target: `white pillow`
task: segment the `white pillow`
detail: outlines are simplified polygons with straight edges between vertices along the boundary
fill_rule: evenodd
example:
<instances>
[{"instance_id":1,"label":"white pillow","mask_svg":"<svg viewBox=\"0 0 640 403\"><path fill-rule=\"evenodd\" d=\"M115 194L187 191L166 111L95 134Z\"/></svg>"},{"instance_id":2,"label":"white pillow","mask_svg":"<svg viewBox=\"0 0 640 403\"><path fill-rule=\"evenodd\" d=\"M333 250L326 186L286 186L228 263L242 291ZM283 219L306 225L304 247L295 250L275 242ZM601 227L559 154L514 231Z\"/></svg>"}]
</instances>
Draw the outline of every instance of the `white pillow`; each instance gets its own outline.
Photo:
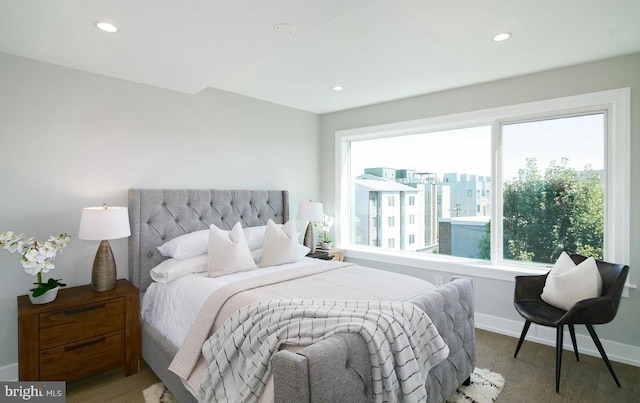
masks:
<instances>
[{"instance_id":1,"label":"white pillow","mask_svg":"<svg viewBox=\"0 0 640 403\"><path fill-rule=\"evenodd\" d=\"M264 226L248 227L244 228L245 237L246 237L250 250L255 251L255 250L263 248L266 231L266 225L262 225ZM282 224L275 224L278 228L282 227Z\"/></svg>"},{"instance_id":2,"label":"white pillow","mask_svg":"<svg viewBox=\"0 0 640 403\"><path fill-rule=\"evenodd\" d=\"M562 252L554 266L548 274L541 297L546 303L568 311L579 301L600 296L602 291L602 280L594 258L590 257L585 260L576 266L569 256L566 252Z\"/></svg>"},{"instance_id":3,"label":"white pillow","mask_svg":"<svg viewBox=\"0 0 640 403\"><path fill-rule=\"evenodd\" d=\"M200 230L173 238L157 248L163 256L172 257L178 259L185 259L201 255L207 252L209 234L209 230Z\"/></svg>"},{"instance_id":4,"label":"white pillow","mask_svg":"<svg viewBox=\"0 0 640 403\"><path fill-rule=\"evenodd\" d=\"M241 224L238 221L230 231L222 230L212 224L210 228L208 254L208 277L217 277L223 275L257 268L246 240Z\"/></svg>"},{"instance_id":5,"label":"white pillow","mask_svg":"<svg viewBox=\"0 0 640 403\"><path fill-rule=\"evenodd\" d=\"M162 262L151 270L150 275L153 280L160 283L167 283L188 274L195 273L206 272L208 265L208 257L205 255L201 255L186 259L181 259L171 258Z\"/></svg>"},{"instance_id":6,"label":"white pillow","mask_svg":"<svg viewBox=\"0 0 640 403\"><path fill-rule=\"evenodd\" d=\"M208 252L208 242L210 230L202 230L179 236L165 243L157 248L163 256L172 257L179 259L184 259L204 254ZM261 226L243 228L250 250L255 250L263 247L264 238L266 229L266 225ZM276 225L281 227L281 224Z\"/></svg>"},{"instance_id":7,"label":"white pillow","mask_svg":"<svg viewBox=\"0 0 640 403\"><path fill-rule=\"evenodd\" d=\"M263 252L263 248L257 248L259 249L252 250L252 256L254 260L256 263L260 263L262 258Z\"/></svg>"},{"instance_id":8,"label":"white pillow","mask_svg":"<svg viewBox=\"0 0 640 403\"><path fill-rule=\"evenodd\" d=\"M296 262L303 258L309 252L309 248L303 246L299 244L297 231L295 223L292 219L280 227L270 219L267 223L260 267L265 267Z\"/></svg>"}]
</instances>

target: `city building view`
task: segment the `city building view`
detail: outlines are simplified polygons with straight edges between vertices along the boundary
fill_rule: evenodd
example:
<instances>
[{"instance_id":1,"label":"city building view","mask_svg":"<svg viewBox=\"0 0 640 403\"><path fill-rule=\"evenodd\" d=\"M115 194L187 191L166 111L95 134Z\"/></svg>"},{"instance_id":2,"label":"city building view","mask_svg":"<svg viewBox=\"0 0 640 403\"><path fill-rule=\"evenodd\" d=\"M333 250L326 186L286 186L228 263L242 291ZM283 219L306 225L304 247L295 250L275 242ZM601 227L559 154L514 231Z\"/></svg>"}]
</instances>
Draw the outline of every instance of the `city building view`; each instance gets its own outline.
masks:
<instances>
[{"instance_id":1,"label":"city building view","mask_svg":"<svg viewBox=\"0 0 640 403\"><path fill-rule=\"evenodd\" d=\"M440 178L434 173L417 171L413 169L397 169L385 167L372 167L364 169L364 174L357 176L354 182L355 206L355 231L351 232L356 237L352 241L356 244L380 247L387 249L437 253L468 258L480 258L479 242L486 232L486 227L490 220L490 177L456 173L446 173Z\"/></svg>"},{"instance_id":2,"label":"city building view","mask_svg":"<svg viewBox=\"0 0 640 403\"><path fill-rule=\"evenodd\" d=\"M604 252L605 207L605 113L598 112L577 116L566 116L504 124L499 129L499 159L493 160L491 126L482 126L351 141L349 146L350 172L349 186L352 190L351 225L348 231L350 243L389 250L447 255L463 258L541 263L554 262L563 250L577 251L590 256L602 257ZM499 217L495 239L491 238L492 213ZM489 174L493 164L500 179L497 185ZM491 240L501 240L501 245L492 244ZM492 189L500 193L498 199Z\"/></svg>"}]
</instances>

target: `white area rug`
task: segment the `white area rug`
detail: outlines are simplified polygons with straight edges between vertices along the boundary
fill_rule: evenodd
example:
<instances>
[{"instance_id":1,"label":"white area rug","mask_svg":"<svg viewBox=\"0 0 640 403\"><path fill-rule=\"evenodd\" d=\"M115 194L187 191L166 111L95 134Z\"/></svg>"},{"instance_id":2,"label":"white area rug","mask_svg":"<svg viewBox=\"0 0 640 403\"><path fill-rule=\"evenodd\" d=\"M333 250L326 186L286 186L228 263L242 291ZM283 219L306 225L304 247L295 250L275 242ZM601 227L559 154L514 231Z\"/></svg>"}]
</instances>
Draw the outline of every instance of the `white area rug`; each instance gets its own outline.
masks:
<instances>
[{"instance_id":1,"label":"white area rug","mask_svg":"<svg viewBox=\"0 0 640 403\"><path fill-rule=\"evenodd\" d=\"M458 389L456 394L448 399L446 403L491 403L498 397L504 386L505 381L502 375L490 371L486 369L475 368L471 376L471 385L467 386L462 386ZM166 387L160 382L149 387L142 392L146 403L178 403Z\"/></svg>"},{"instance_id":2,"label":"white area rug","mask_svg":"<svg viewBox=\"0 0 640 403\"><path fill-rule=\"evenodd\" d=\"M149 387L142 392L146 403L177 403L177 402L173 395L167 389L161 381Z\"/></svg>"},{"instance_id":3,"label":"white area rug","mask_svg":"<svg viewBox=\"0 0 640 403\"><path fill-rule=\"evenodd\" d=\"M471 376L471 384L468 386L462 386L458 388L457 393L448 399L446 403L491 403L498 397L504 386L505 380L503 376L497 373L492 372L486 369L475 368Z\"/></svg>"}]
</instances>

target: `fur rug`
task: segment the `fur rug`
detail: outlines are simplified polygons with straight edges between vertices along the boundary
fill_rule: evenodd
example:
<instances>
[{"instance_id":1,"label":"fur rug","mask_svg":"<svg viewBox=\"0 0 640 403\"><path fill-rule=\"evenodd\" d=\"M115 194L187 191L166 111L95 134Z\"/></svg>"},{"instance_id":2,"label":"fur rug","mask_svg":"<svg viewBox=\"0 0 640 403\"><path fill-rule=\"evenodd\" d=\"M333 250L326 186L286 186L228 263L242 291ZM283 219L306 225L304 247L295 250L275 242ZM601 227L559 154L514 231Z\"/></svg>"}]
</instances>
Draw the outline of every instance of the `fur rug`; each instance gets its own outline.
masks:
<instances>
[{"instance_id":1,"label":"fur rug","mask_svg":"<svg viewBox=\"0 0 640 403\"><path fill-rule=\"evenodd\" d=\"M458 389L456 394L448 399L446 403L492 403L498 397L504 386L505 381L502 375L492 372L486 369L475 368L471 376L471 385L467 386L462 386ZM149 387L142 392L146 403L178 403L173 396L161 382L159 382Z\"/></svg>"},{"instance_id":2,"label":"fur rug","mask_svg":"<svg viewBox=\"0 0 640 403\"><path fill-rule=\"evenodd\" d=\"M177 402L173 395L168 390L162 382L159 382L147 388L142 392L146 403L177 403Z\"/></svg>"},{"instance_id":3,"label":"fur rug","mask_svg":"<svg viewBox=\"0 0 640 403\"><path fill-rule=\"evenodd\" d=\"M505 381L504 377L497 373L492 372L486 369L475 368L471 376L471 384L468 386L462 386L458 388L457 393L448 399L446 403L491 403L496 399L504 387Z\"/></svg>"}]
</instances>

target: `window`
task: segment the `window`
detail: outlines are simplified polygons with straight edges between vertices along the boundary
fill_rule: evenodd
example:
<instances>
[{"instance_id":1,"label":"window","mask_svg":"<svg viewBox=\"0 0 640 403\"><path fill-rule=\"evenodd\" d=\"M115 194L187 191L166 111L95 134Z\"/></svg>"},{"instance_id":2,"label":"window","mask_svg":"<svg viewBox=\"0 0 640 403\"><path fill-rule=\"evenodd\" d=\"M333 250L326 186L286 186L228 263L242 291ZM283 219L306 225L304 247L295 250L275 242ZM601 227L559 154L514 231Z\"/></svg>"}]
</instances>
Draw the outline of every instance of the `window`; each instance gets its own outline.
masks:
<instances>
[{"instance_id":1,"label":"window","mask_svg":"<svg viewBox=\"0 0 640 403\"><path fill-rule=\"evenodd\" d=\"M417 192L417 211L409 217L408 223L418 225L419 244L407 249L426 257L430 254L451 255L460 259L488 260L493 265L550 264L563 249L596 256L612 261L629 262L629 88L558 99L377 127L346 130L337 133L340 169L340 213L352 224L342 226L339 233L355 245L368 243L355 242L359 222L369 222L358 208L365 187L370 193L378 189L391 189L403 199L404 192ZM376 167L403 171L402 183L390 177L379 180L363 174L365 169ZM397 248L394 242L387 237L387 249ZM397 234L406 233L401 219ZM392 196L388 196L388 206L393 207Z\"/></svg>"},{"instance_id":2,"label":"window","mask_svg":"<svg viewBox=\"0 0 640 403\"><path fill-rule=\"evenodd\" d=\"M415 236L414 234L410 234L409 237L409 244L414 244L415 242Z\"/></svg>"},{"instance_id":3,"label":"window","mask_svg":"<svg viewBox=\"0 0 640 403\"><path fill-rule=\"evenodd\" d=\"M391 249L395 248L395 238L389 238L387 241L387 246L390 250Z\"/></svg>"},{"instance_id":4,"label":"window","mask_svg":"<svg viewBox=\"0 0 640 403\"><path fill-rule=\"evenodd\" d=\"M502 259L530 262L553 263L562 250L580 253L600 259L604 259L604 177L605 173L604 158L606 131L606 116L604 112L574 116L562 116L523 122L501 124L502 166L502 234L503 240Z\"/></svg>"},{"instance_id":5,"label":"window","mask_svg":"<svg viewBox=\"0 0 640 403\"><path fill-rule=\"evenodd\" d=\"M409 196L409 200L408 202L409 206L414 206L415 204L415 196Z\"/></svg>"},{"instance_id":6,"label":"window","mask_svg":"<svg viewBox=\"0 0 640 403\"><path fill-rule=\"evenodd\" d=\"M395 205L395 197L393 196L388 196L388 207L394 207Z\"/></svg>"},{"instance_id":7,"label":"window","mask_svg":"<svg viewBox=\"0 0 640 403\"><path fill-rule=\"evenodd\" d=\"M366 222L368 213L358 207L374 193L392 190L399 193L401 201L405 196L409 204L418 200L430 201L427 206L424 202L418 203L417 210L408 223L418 227L411 229L425 235L419 238L420 244L412 245L411 250L419 249L431 253L480 258L477 244L484 231L487 218L479 221L444 220L451 218L476 216L475 190L468 188L480 177L489 177L491 170L491 127L486 125L470 128L424 133L407 136L356 141L350 142L354 200L353 219L357 222ZM450 234L454 235L462 231L473 231L473 236L458 238L458 242L448 242L452 247L444 249L435 243L442 226L453 226ZM364 234L355 229L350 238L361 240L360 245L369 245ZM379 176L392 169L402 171L404 175ZM395 226L394 217L387 217L387 229ZM376 168L376 161L383 161L385 170ZM404 223L400 221L398 235L405 232ZM387 196L389 208L394 196ZM404 250L406 245L402 243L398 247ZM408 164L416 169L406 169ZM401 177L402 183L398 182L397 177Z\"/></svg>"}]
</instances>

